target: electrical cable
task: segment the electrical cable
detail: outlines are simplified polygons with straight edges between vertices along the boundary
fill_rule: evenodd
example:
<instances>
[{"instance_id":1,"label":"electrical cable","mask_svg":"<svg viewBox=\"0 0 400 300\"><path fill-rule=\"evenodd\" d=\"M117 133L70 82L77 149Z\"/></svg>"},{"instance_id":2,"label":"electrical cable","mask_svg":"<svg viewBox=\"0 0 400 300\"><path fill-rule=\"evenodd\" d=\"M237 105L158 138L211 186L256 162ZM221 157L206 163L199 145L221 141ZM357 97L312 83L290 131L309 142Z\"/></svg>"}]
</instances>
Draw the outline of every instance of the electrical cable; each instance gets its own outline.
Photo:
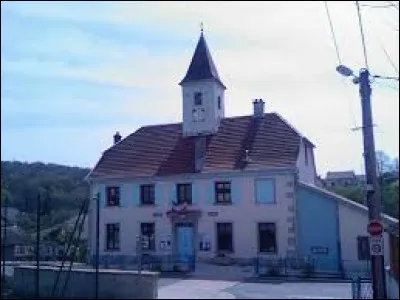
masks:
<instances>
[{"instance_id":1,"label":"electrical cable","mask_svg":"<svg viewBox=\"0 0 400 300\"><path fill-rule=\"evenodd\" d=\"M399 77L399 70L395 65L392 59L391 58L383 45L382 43L381 46L381 47L383 50L387 59L393 68L396 72Z\"/></svg>"},{"instance_id":2,"label":"electrical cable","mask_svg":"<svg viewBox=\"0 0 400 300\"><path fill-rule=\"evenodd\" d=\"M367 54L365 40L364 29L363 31L362 21L360 8L359 1L356 1L356 4L358 17L360 32L362 40L362 45L364 57L365 63L365 68L368 69L369 69L367 57Z\"/></svg>"},{"instance_id":3,"label":"electrical cable","mask_svg":"<svg viewBox=\"0 0 400 300\"><path fill-rule=\"evenodd\" d=\"M328 6L327 1L324 1L324 2L329 23L332 36L332 37L334 44L337 57L338 63L340 66L341 64L340 54L339 51L335 34L332 22L330 15Z\"/></svg>"}]
</instances>

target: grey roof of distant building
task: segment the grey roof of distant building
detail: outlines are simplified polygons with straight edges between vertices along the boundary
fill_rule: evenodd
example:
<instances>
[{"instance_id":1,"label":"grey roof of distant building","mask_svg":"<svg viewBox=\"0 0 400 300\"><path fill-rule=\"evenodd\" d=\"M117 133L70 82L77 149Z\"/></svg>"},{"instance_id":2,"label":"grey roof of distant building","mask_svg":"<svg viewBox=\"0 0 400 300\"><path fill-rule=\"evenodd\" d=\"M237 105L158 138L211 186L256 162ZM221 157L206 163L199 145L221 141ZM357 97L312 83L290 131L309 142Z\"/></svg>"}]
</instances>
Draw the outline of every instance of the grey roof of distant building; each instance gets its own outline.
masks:
<instances>
[{"instance_id":1,"label":"grey roof of distant building","mask_svg":"<svg viewBox=\"0 0 400 300\"><path fill-rule=\"evenodd\" d=\"M327 180L342 179L355 178L356 175L355 175L354 171L341 171L339 172L327 172L326 179Z\"/></svg>"},{"instance_id":2,"label":"grey roof of distant building","mask_svg":"<svg viewBox=\"0 0 400 300\"><path fill-rule=\"evenodd\" d=\"M356 175L356 178L359 180L365 181L366 180L366 176L364 175Z\"/></svg>"}]
</instances>

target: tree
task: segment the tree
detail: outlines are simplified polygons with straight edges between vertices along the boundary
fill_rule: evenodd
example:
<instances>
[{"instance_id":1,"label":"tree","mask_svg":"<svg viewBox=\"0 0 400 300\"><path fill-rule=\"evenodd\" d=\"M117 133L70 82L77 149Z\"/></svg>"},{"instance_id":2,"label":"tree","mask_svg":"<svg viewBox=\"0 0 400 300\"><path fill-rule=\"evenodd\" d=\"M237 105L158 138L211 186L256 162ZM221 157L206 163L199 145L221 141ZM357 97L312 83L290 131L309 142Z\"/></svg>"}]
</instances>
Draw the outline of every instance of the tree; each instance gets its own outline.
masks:
<instances>
[{"instance_id":1,"label":"tree","mask_svg":"<svg viewBox=\"0 0 400 300\"><path fill-rule=\"evenodd\" d=\"M380 175L387 172L391 169L392 163L390 156L388 155L383 151L376 151L376 157L378 172L378 176L382 176Z\"/></svg>"},{"instance_id":2,"label":"tree","mask_svg":"<svg viewBox=\"0 0 400 300\"><path fill-rule=\"evenodd\" d=\"M74 167L69 167L55 164L29 163L1 161L1 198L2 204L7 195L9 206L14 207L22 213L16 223L26 230L35 230L37 203L38 194L41 194L42 206L42 228L44 229L60 223L77 214L82 203L89 195L89 187L83 178L88 174L89 169Z\"/></svg>"}]
</instances>

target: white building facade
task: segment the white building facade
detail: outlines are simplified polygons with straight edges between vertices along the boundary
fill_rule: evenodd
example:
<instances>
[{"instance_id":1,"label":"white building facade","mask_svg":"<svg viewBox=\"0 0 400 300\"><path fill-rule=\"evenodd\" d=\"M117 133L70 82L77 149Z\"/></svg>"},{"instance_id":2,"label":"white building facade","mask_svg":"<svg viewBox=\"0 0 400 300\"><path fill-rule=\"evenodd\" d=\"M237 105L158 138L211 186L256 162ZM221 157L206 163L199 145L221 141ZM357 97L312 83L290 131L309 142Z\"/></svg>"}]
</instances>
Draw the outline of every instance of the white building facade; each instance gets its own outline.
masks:
<instances>
[{"instance_id":1,"label":"white building facade","mask_svg":"<svg viewBox=\"0 0 400 300\"><path fill-rule=\"evenodd\" d=\"M348 227L349 232L343 229L348 210L342 208L344 202L334 195L321 193L315 188L316 170L313 144L304 137L278 114L264 111L265 104L260 98L253 102L254 113L250 116L225 118L226 99L224 93L226 88L220 79L202 33L186 75L181 82L183 107L183 123L142 127L137 131L123 139L117 138L112 145L103 155L88 177L91 187L91 201L89 211L89 240L90 256L94 258L96 247L96 207L99 200L99 256L135 256L143 252L156 256L172 255L183 259L189 257L199 260L210 261L224 257L234 262L250 261L255 257L274 258L308 256L331 262L324 265L336 271L344 269L342 257L354 259L359 247L355 239L360 235L366 235L363 231L367 224ZM145 248L138 249L137 237L144 238ZM364 211L356 210L365 223ZM317 218L326 213L327 217Z\"/></svg>"}]
</instances>

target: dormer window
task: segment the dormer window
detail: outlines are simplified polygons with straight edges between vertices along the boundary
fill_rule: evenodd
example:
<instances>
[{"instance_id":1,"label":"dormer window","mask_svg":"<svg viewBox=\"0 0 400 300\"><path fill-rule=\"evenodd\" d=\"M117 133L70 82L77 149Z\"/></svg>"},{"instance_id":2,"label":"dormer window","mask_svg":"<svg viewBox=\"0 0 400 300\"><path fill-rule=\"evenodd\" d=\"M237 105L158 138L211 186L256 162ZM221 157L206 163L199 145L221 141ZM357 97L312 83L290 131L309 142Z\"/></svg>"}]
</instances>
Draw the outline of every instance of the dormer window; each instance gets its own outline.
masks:
<instances>
[{"instance_id":1,"label":"dormer window","mask_svg":"<svg viewBox=\"0 0 400 300\"><path fill-rule=\"evenodd\" d=\"M194 104L195 106L199 106L202 105L202 93L200 92L196 92L194 95Z\"/></svg>"}]
</instances>

